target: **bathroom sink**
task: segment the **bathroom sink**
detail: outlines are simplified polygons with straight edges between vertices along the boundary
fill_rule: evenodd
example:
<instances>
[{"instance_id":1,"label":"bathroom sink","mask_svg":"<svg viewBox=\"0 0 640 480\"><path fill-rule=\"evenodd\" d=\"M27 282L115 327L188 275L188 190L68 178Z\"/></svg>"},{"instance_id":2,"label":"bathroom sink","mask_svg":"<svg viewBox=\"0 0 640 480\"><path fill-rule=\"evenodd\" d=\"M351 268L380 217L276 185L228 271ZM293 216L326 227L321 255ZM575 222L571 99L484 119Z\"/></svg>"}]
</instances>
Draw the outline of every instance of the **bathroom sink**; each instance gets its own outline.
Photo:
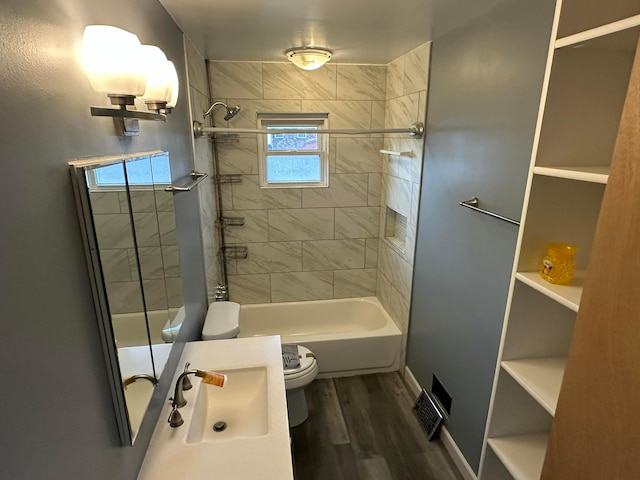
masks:
<instances>
[{"instance_id":1,"label":"bathroom sink","mask_svg":"<svg viewBox=\"0 0 640 480\"><path fill-rule=\"evenodd\" d=\"M267 367L252 367L216 371L227 375L227 382L223 388L201 383L195 399L191 400L194 404L194 410L189 426L186 442L190 444L205 442L216 442L234 440L241 438L262 436L268 434L268 426Z\"/></svg>"}]
</instances>

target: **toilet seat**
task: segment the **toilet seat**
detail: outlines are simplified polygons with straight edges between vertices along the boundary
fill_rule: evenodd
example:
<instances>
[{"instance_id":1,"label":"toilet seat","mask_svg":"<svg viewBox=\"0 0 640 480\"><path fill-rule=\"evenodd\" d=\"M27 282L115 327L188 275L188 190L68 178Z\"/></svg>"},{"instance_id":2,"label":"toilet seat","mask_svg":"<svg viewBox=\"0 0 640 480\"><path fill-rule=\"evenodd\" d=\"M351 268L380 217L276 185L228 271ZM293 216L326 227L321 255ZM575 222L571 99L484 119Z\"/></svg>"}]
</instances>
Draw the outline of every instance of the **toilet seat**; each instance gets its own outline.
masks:
<instances>
[{"instance_id":1,"label":"toilet seat","mask_svg":"<svg viewBox=\"0 0 640 480\"><path fill-rule=\"evenodd\" d=\"M289 390L306 386L317 376L318 370L317 362L311 351L304 346L298 345L298 350L300 357L300 366L292 369L284 370L285 388Z\"/></svg>"}]
</instances>

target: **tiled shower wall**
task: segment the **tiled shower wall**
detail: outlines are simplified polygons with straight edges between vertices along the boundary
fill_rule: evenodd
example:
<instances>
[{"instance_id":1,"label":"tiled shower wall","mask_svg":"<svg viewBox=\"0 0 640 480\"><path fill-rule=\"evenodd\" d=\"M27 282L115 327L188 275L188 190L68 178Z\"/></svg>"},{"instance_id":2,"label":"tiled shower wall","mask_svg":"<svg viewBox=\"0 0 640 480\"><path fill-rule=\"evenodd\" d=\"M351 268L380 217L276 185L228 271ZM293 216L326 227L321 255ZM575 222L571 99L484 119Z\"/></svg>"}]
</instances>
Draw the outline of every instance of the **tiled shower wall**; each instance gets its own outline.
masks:
<instances>
[{"instance_id":1,"label":"tiled shower wall","mask_svg":"<svg viewBox=\"0 0 640 480\"><path fill-rule=\"evenodd\" d=\"M197 188L199 194L201 227L209 302L214 301L215 288L220 281L220 270L217 257L218 249L218 237L215 229L216 209L217 200L214 183L214 173L210 141L210 137L204 136L193 139L193 146L196 171L205 173L209 175ZM185 49L189 83L189 91L192 120L204 122L202 115L210 105L207 82L208 82L205 61L203 57L189 39L185 37Z\"/></svg>"},{"instance_id":2,"label":"tiled shower wall","mask_svg":"<svg viewBox=\"0 0 640 480\"><path fill-rule=\"evenodd\" d=\"M170 308L178 308L183 305L181 276L176 236L175 217L172 194L161 189L135 190L130 191L131 206L124 187L122 191L90 192L91 204L105 282L109 299L109 307L112 314L144 312L135 249L137 247L145 295L147 310L166 310ZM136 236L134 245L130 211L133 215Z\"/></svg>"},{"instance_id":3,"label":"tiled shower wall","mask_svg":"<svg viewBox=\"0 0 640 480\"><path fill-rule=\"evenodd\" d=\"M245 260L234 260L229 263L231 300L252 303L339 298L376 295L404 332L407 328L423 149L423 141L400 136L336 136L330 140L330 188L262 190L258 187L257 141L255 136L240 136L237 143L218 144L221 174L243 174L243 184L222 185L224 215L245 217L245 227L226 227L227 244L247 245L250 256ZM257 112L329 112L329 128L385 128L405 127L426 117L427 82L430 44L425 44L400 57L387 66L330 64L314 72L305 72L285 63L241 62L210 62L213 98L243 107L239 114L229 122L224 121L224 108L216 110L216 125L243 128L257 128ZM407 219L406 236L401 244L385 240L387 206ZM383 147L390 150L412 151L412 156L383 156L378 152Z\"/></svg>"},{"instance_id":4,"label":"tiled shower wall","mask_svg":"<svg viewBox=\"0 0 640 480\"><path fill-rule=\"evenodd\" d=\"M383 137L366 135L356 137L332 136L330 140L330 186L326 188L260 189L258 185L257 138L253 135L239 137L238 143L219 143L218 148L221 174L242 174L242 184L222 185L224 215L245 217L244 227L226 227L226 244L246 245L249 250L248 258L229 262L229 287L232 300L248 303L275 302L370 296L376 294L382 166ZM257 112L329 112L329 128L369 129L383 127L385 119L386 66L366 65L327 65L317 71L305 72L288 63L238 62L210 62L213 98L242 108L239 115L225 123L223 107L216 112L216 125L243 128L257 128Z\"/></svg>"},{"instance_id":5,"label":"tiled shower wall","mask_svg":"<svg viewBox=\"0 0 640 480\"><path fill-rule=\"evenodd\" d=\"M383 162L380 244L378 260L377 284L376 295L403 332L407 333L417 226L417 217L421 183L424 139L414 139L403 136L385 136L384 143L386 150L411 153L407 155L387 155ZM385 114L385 128L399 128L419 121L425 123L426 113L430 43L426 43L388 64L387 73ZM387 214L390 209L406 219L406 229L402 241L391 241L385 234L388 230L384 225L391 220Z\"/></svg>"}]
</instances>

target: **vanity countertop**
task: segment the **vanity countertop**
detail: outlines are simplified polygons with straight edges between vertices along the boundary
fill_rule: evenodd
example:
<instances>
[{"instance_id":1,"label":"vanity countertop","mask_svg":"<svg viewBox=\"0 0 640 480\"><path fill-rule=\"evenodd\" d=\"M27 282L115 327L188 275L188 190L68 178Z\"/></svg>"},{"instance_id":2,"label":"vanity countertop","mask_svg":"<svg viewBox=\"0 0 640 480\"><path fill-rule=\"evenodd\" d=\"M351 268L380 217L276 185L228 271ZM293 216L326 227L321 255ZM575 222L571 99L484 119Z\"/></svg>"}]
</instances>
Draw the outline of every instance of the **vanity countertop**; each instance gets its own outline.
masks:
<instances>
[{"instance_id":1,"label":"vanity countertop","mask_svg":"<svg viewBox=\"0 0 640 480\"><path fill-rule=\"evenodd\" d=\"M218 387L202 384L200 378L189 376L194 388L184 393L188 404L180 409L185 424L177 428L171 428L167 422L171 409L170 401L163 407L137 480L158 480L183 478L191 480L219 479L224 480L293 480L292 464L280 340L279 336L256 337L196 342L186 344L177 372L173 380L174 384L186 362L191 362L191 369L209 370L229 372L229 379L225 389L234 379L234 370L266 368L267 433L250 436L240 436L223 440L194 442L193 438L189 438L197 402L200 388L218 389ZM168 396L173 396L173 388Z\"/></svg>"}]
</instances>

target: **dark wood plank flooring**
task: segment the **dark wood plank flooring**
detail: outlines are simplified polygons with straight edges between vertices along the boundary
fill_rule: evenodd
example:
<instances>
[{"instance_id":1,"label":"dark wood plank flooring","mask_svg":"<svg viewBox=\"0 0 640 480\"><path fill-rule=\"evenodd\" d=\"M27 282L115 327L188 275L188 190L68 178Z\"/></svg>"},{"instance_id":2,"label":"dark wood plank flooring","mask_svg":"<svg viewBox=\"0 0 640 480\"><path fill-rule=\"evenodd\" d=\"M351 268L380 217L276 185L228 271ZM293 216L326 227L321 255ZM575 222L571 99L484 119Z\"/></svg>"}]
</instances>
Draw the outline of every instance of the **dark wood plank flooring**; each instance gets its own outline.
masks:
<instances>
[{"instance_id":1,"label":"dark wood plank flooring","mask_svg":"<svg viewBox=\"0 0 640 480\"><path fill-rule=\"evenodd\" d=\"M330 379L316 380L305 389L310 413L309 419L301 425L292 429L295 480L463 480L439 439L429 442L412 412L414 401L398 373L388 373Z\"/></svg>"}]
</instances>

